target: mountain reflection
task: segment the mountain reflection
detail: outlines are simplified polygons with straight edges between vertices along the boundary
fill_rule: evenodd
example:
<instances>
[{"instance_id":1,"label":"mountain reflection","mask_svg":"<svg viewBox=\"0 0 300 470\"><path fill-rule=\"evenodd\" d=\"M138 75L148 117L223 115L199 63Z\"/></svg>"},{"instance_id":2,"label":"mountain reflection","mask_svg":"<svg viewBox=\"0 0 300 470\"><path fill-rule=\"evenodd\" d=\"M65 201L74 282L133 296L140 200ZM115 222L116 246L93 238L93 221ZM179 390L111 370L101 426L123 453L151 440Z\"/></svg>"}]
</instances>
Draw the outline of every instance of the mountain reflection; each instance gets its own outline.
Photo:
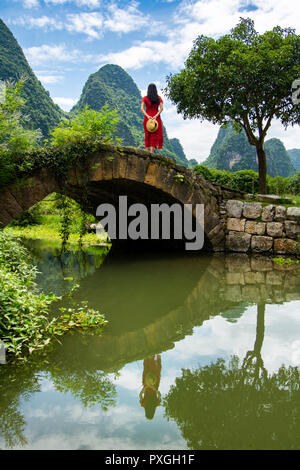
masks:
<instances>
[{"instance_id":1,"label":"mountain reflection","mask_svg":"<svg viewBox=\"0 0 300 470\"><path fill-rule=\"evenodd\" d=\"M264 336L264 323L265 305L260 303L257 307L257 322L256 337L253 350L248 351L241 365L238 356L232 356L228 363L221 358L204 367L200 367L193 370L185 369L165 397L163 402L166 417L176 422L189 448L194 449L298 449L299 445L300 421L300 376L298 367L286 367L282 365L276 373L268 374L263 362L261 352Z\"/></svg>"},{"instance_id":2,"label":"mountain reflection","mask_svg":"<svg viewBox=\"0 0 300 470\"><path fill-rule=\"evenodd\" d=\"M262 353L265 331L266 306L300 299L299 272L295 266L277 266L271 259L244 255L222 255L195 257L161 257L105 259L102 252L66 254L63 263L58 260L56 251L35 248L35 255L40 257L39 267L42 272L42 286L56 286L57 291L66 292L61 284L66 276L72 276L81 285L72 298L74 302L88 300L90 306L104 313L109 323L102 336L70 334L63 338L61 344L55 343L45 355L31 357L27 362L0 365L0 434L9 448L27 446L26 421L22 412L22 403L41 391L42 378L48 378L54 391L71 395L83 408L96 407L104 412L118 405L116 382L112 377L132 362L143 361L143 371L130 390L140 390L139 401L134 394L135 405L143 414L143 422L156 421L163 406L166 417L176 423L189 447L193 449L271 449L298 448L300 428L299 371L297 367L281 366L277 372L270 374L264 364ZM172 384L165 397L161 398L163 378L168 375L170 369L164 353L176 348L177 344L193 335L194 329L210 322L214 317L223 318L230 327L237 323L247 309L255 304L257 309L256 333L252 347L241 360L234 354L229 361L215 355L209 365L192 369L189 361L183 369L181 377L172 377Z\"/></svg>"}]
</instances>

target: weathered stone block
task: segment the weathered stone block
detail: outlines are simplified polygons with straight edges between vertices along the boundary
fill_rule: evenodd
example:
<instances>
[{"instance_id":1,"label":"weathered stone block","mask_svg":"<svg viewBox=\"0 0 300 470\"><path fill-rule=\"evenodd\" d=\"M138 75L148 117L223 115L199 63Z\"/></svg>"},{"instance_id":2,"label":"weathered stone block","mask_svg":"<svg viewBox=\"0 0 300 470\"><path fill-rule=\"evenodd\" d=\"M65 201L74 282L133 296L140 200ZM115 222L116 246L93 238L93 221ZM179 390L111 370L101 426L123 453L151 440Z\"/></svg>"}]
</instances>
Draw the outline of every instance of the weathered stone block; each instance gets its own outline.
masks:
<instances>
[{"instance_id":1,"label":"weathered stone block","mask_svg":"<svg viewBox=\"0 0 300 470\"><path fill-rule=\"evenodd\" d=\"M226 268L231 272L244 272L244 273L251 270L250 263L250 256L244 253L228 253L226 256L225 260Z\"/></svg>"},{"instance_id":2,"label":"weathered stone block","mask_svg":"<svg viewBox=\"0 0 300 470\"><path fill-rule=\"evenodd\" d=\"M293 220L300 221L300 207L288 207L287 210L287 219Z\"/></svg>"},{"instance_id":3,"label":"weathered stone block","mask_svg":"<svg viewBox=\"0 0 300 470\"><path fill-rule=\"evenodd\" d=\"M269 236L278 238L283 236L283 224L280 222L268 222L267 225L267 233Z\"/></svg>"},{"instance_id":4,"label":"weathered stone block","mask_svg":"<svg viewBox=\"0 0 300 470\"><path fill-rule=\"evenodd\" d=\"M241 217L244 203L242 201L236 200L228 200L226 204L227 213L228 217L234 217L239 218Z\"/></svg>"},{"instance_id":5,"label":"weathered stone block","mask_svg":"<svg viewBox=\"0 0 300 470\"><path fill-rule=\"evenodd\" d=\"M287 203L287 204L292 202L290 198L286 198L282 196L275 195L257 194L256 199L265 202L272 202L276 203L280 202L283 203Z\"/></svg>"},{"instance_id":6,"label":"weathered stone block","mask_svg":"<svg viewBox=\"0 0 300 470\"><path fill-rule=\"evenodd\" d=\"M273 263L271 259L269 259L265 256L257 255L255 255L251 257L251 269L254 271L269 271L273 270Z\"/></svg>"},{"instance_id":7,"label":"weathered stone block","mask_svg":"<svg viewBox=\"0 0 300 470\"><path fill-rule=\"evenodd\" d=\"M227 272L226 275L226 283L230 285L243 285L245 284L244 280L244 276L243 273L237 272Z\"/></svg>"},{"instance_id":8,"label":"weathered stone block","mask_svg":"<svg viewBox=\"0 0 300 470\"><path fill-rule=\"evenodd\" d=\"M260 217L261 216L262 208L262 204L260 203L254 203L246 202L244 203L243 212L243 216L250 219L256 219Z\"/></svg>"},{"instance_id":9,"label":"weathered stone block","mask_svg":"<svg viewBox=\"0 0 300 470\"><path fill-rule=\"evenodd\" d=\"M248 285L243 286L242 289L242 293L243 299L244 301L257 302L259 299L260 301L260 293L259 286L247 284Z\"/></svg>"},{"instance_id":10,"label":"weathered stone block","mask_svg":"<svg viewBox=\"0 0 300 470\"><path fill-rule=\"evenodd\" d=\"M230 301L231 302L239 302L243 300L242 295L241 289L240 285L228 285L227 289L226 287L225 296L226 300Z\"/></svg>"},{"instance_id":11,"label":"weathered stone block","mask_svg":"<svg viewBox=\"0 0 300 470\"><path fill-rule=\"evenodd\" d=\"M266 273L266 283L272 285L277 285L279 286L283 284L284 280L284 276L280 272L276 271L271 271Z\"/></svg>"},{"instance_id":12,"label":"weathered stone block","mask_svg":"<svg viewBox=\"0 0 300 470\"><path fill-rule=\"evenodd\" d=\"M251 220L247 220L245 224L245 230L247 233L260 235L264 235L265 233L266 223L264 222L258 222Z\"/></svg>"},{"instance_id":13,"label":"weathered stone block","mask_svg":"<svg viewBox=\"0 0 300 470\"><path fill-rule=\"evenodd\" d=\"M286 220L285 223L285 229L286 235L288 238L297 239L300 235L300 224L294 221Z\"/></svg>"},{"instance_id":14,"label":"weathered stone block","mask_svg":"<svg viewBox=\"0 0 300 470\"><path fill-rule=\"evenodd\" d=\"M232 231L244 231L245 229L245 219L233 218L228 218L227 221L227 230Z\"/></svg>"},{"instance_id":15,"label":"weathered stone block","mask_svg":"<svg viewBox=\"0 0 300 470\"><path fill-rule=\"evenodd\" d=\"M292 254L296 252L296 241L288 238L284 238L284 239L279 238L274 240L274 251L277 253L286 254L284 253L291 254Z\"/></svg>"},{"instance_id":16,"label":"weathered stone block","mask_svg":"<svg viewBox=\"0 0 300 470\"><path fill-rule=\"evenodd\" d=\"M268 221L272 221L274 220L275 212L275 206L273 205L267 205L269 206L265 206L262 211L262 221L266 222Z\"/></svg>"},{"instance_id":17,"label":"weathered stone block","mask_svg":"<svg viewBox=\"0 0 300 470\"><path fill-rule=\"evenodd\" d=\"M253 235L252 238L251 243L251 247L253 251L258 252L268 252L272 250L273 244L273 238L265 236L257 236Z\"/></svg>"},{"instance_id":18,"label":"weathered stone block","mask_svg":"<svg viewBox=\"0 0 300 470\"><path fill-rule=\"evenodd\" d=\"M281 222L285 220L287 211L287 208L283 206L276 206L275 211L275 213L274 220L280 222L281 220Z\"/></svg>"},{"instance_id":19,"label":"weathered stone block","mask_svg":"<svg viewBox=\"0 0 300 470\"><path fill-rule=\"evenodd\" d=\"M260 284L265 282L265 277L263 272L259 272L251 271L244 274L244 279L246 284Z\"/></svg>"},{"instance_id":20,"label":"weathered stone block","mask_svg":"<svg viewBox=\"0 0 300 470\"><path fill-rule=\"evenodd\" d=\"M231 251L244 252L248 251L248 250L250 246L251 235L243 232L229 232L229 233L226 237L226 248Z\"/></svg>"}]
</instances>

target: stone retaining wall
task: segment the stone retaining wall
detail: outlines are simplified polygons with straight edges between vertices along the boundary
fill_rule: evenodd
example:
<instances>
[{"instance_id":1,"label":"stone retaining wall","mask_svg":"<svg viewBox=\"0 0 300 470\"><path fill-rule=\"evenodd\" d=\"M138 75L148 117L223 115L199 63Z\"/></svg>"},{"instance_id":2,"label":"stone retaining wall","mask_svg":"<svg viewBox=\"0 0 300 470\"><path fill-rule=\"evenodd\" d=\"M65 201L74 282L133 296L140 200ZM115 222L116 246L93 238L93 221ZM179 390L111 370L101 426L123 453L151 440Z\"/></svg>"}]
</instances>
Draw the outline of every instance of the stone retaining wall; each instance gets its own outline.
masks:
<instances>
[{"instance_id":1,"label":"stone retaining wall","mask_svg":"<svg viewBox=\"0 0 300 470\"><path fill-rule=\"evenodd\" d=\"M297 249L297 242L300 237L300 207L288 207L272 204L263 206L260 202L248 202L237 200L230 200L221 202L220 212L226 236L225 243L225 251L264 253L287 254L295 254Z\"/></svg>"}]
</instances>

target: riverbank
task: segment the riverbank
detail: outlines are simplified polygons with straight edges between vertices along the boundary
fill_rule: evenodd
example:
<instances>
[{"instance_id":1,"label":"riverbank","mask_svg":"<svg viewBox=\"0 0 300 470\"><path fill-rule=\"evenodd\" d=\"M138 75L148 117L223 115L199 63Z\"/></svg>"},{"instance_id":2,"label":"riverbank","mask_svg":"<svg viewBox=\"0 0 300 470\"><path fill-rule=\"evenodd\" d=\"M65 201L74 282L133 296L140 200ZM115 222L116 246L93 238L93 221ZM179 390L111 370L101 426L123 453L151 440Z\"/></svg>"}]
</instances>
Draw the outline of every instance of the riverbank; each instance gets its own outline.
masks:
<instances>
[{"instance_id":1,"label":"riverbank","mask_svg":"<svg viewBox=\"0 0 300 470\"><path fill-rule=\"evenodd\" d=\"M0 231L0 281L1 285L0 304L1 315L0 328L0 342L4 347L7 359L19 358L23 360L32 353L41 351L49 345L52 340L61 336L71 330L84 330L92 328L97 334L102 333L102 328L107 322L102 314L98 310L92 309L85 302L80 304L65 306L58 304L63 298L51 292L46 294L37 287L36 280L38 270L28 249L16 238L16 234L22 235L26 229L16 229L11 229ZM50 317L49 312L54 303L57 303L55 316Z\"/></svg>"}]
</instances>

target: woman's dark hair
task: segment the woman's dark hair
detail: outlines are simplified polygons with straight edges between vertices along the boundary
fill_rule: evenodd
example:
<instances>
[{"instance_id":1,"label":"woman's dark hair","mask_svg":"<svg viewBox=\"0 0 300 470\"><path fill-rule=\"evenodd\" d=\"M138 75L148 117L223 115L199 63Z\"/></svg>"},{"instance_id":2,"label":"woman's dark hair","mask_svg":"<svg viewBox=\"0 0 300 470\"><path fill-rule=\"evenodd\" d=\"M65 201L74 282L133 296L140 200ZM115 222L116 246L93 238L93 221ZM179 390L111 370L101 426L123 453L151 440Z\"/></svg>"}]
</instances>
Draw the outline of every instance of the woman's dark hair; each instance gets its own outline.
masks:
<instances>
[{"instance_id":1,"label":"woman's dark hair","mask_svg":"<svg viewBox=\"0 0 300 470\"><path fill-rule=\"evenodd\" d=\"M149 100L150 100L152 104L158 104L160 101L157 91L156 85L152 83L148 85L147 96Z\"/></svg>"}]
</instances>

